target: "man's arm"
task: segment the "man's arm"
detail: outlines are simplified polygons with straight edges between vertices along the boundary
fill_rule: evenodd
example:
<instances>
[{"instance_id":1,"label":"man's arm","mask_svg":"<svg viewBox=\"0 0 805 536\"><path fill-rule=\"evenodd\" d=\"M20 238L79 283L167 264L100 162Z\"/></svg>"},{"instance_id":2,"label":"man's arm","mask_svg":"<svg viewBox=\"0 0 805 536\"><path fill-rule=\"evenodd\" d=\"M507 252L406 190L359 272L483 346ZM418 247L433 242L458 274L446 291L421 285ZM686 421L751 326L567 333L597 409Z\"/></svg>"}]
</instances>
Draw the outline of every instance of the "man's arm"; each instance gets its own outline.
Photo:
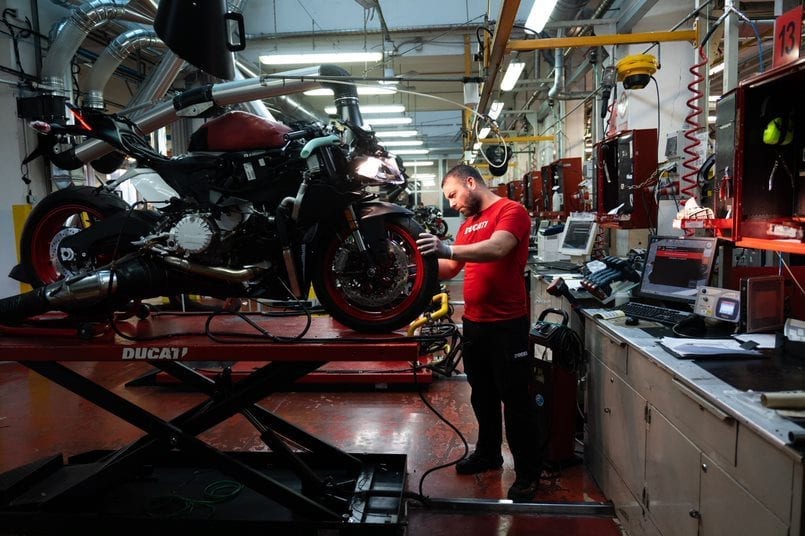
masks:
<instances>
[{"instance_id":1,"label":"man's arm","mask_svg":"<svg viewBox=\"0 0 805 536\"><path fill-rule=\"evenodd\" d=\"M462 264L465 262L489 262L501 259L510 253L518 245L518 240L516 236L510 232L505 230L497 230L487 239L473 244L457 245L452 246L452 261L458 261Z\"/></svg>"},{"instance_id":2,"label":"man's arm","mask_svg":"<svg viewBox=\"0 0 805 536\"><path fill-rule=\"evenodd\" d=\"M491 262L504 257L512 251L518 244L518 239L508 231L500 230L494 232L490 238L474 244L458 245L453 245L449 248L452 253L451 258L439 258L439 279L442 280L454 278L461 270L466 262Z\"/></svg>"}]
</instances>

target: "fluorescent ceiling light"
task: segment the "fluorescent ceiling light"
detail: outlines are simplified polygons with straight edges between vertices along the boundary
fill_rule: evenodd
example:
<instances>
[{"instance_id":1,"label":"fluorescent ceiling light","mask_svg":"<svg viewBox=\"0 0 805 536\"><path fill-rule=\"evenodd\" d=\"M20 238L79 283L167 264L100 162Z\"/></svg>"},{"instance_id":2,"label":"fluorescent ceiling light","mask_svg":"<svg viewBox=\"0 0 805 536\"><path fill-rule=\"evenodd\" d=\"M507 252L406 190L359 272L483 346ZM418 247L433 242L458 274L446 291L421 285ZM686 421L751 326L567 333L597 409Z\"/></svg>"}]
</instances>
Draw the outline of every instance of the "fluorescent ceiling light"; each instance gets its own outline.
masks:
<instances>
[{"instance_id":1,"label":"fluorescent ceiling light","mask_svg":"<svg viewBox=\"0 0 805 536\"><path fill-rule=\"evenodd\" d=\"M487 137L491 131L491 127L484 127L479 131L478 136L479 139L483 139Z\"/></svg>"},{"instance_id":2,"label":"fluorescent ceiling light","mask_svg":"<svg viewBox=\"0 0 805 536\"><path fill-rule=\"evenodd\" d=\"M392 95L397 93L397 90L393 88L387 88L372 86L359 86L357 88L357 93L360 95ZM334 94L333 90L329 88L318 88L304 91L305 96L333 96Z\"/></svg>"},{"instance_id":3,"label":"fluorescent ceiling light","mask_svg":"<svg viewBox=\"0 0 805 536\"><path fill-rule=\"evenodd\" d=\"M712 67L708 72L712 75L720 73L724 70L725 66L726 65L722 62Z\"/></svg>"},{"instance_id":4,"label":"fluorescent ceiling light","mask_svg":"<svg viewBox=\"0 0 805 536\"><path fill-rule=\"evenodd\" d=\"M429 151L429 149L401 149L399 150L391 151L396 155L406 155L427 154Z\"/></svg>"},{"instance_id":5,"label":"fluorescent ceiling light","mask_svg":"<svg viewBox=\"0 0 805 536\"><path fill-rule=\"evenodd\" d=\"M371 125L402 125L411 124L414 120L410 117L402 117L384 117L368 118L364 118L364 123Z\"/></svg>"},{"instance_id":6,"label":"fluorescent ceiling light","mask_svg":"<svg viewBox=\"0 0 805 536\"><path fill-rule=\"evenodd\" d=\"M717 120L717 117L715 116L707 116L708 124L715 124Z\"/></svg>"},{"instance_id":7,"label":"fluorescent ceiling light","mask_svg":"<svg viewBox=\"0 0 805 536\"><path fill-rule=\"evenodd\" d=\"M386 113L401 113L405 111L405 106L400 104L393 104L391 105L359 105L360 112L363 114ZM331 115L336 114L336 106L329 106L325 108L325 113Z\"/></svg>"},{"instance_id":8,"label":"fluorescent ceiling light","mask_svg":"<svg viewBox=\"0 0 805 536\"><path fill-rule=\"evenodd\" d=\"M541 32L544 28L558 0L534 0L532 8L527 18L525 26L528 30L531 30L537 33Z\"/></svg>"},{"instance_id":9,"label":"fluorescent ceiling light","mask_svg":"<svg viewBox=\"0 0 805 536\"><path fill-rule=\"evenodd\" d=\"M513 89L525 66L525 62L516 60L512 60L509 64L500 85L500 91L509 91Z\"/></svg>"},{"instance_id":10,"label":"fluorescent ceiling light","mask_svg":"<svg viewBox=\"0 0 805 536\"><path fill-rule=\"evenodd\" d=\"M376 136L381 138L398 137L413 137L419 134L417 130L389 130L387 131L376 131L375 134Z\"/></svg>"},{"instance_id":11,"label":"fluorescent ceiling light","mask_svg":"<svg viewBox=\"0 0 805 536\"><path fill-rule=\"evenodd\" d=\"M407 147L416 146L420 146L424 144L424 140L390 140L388 141L382 141L381 144L387 147L396 146L409 146Z\"/></svg>"},{"instance_id":12,"label":"fluorescent ceiling light","mask_svg":"<svg viewBox=\"0 0 805 536\"><path fill-rule=\"evenodd\" d=\"M711 95L709 96L708 97L708 101L712 103L714 103L718 101L721 97L722 96L716 95Z\"/></svg>"},{"instance_id":13,"label":"fluorescent ceiling light","mask_svg":"<svg viewBox=\"0 0 805 536\"><path fill-rule=\"evenodd\" d=\"M493 101L490 107L489 116L492 120L496 120L499 116L505 104L501 101Z\"/></svg>"},{"instance_id":14,"label":"fluorescent ceiling light","mask_svg":"<svg viewBox=\"0 0 805 536\"><path fill-rule=\"evenodd\" d=\"M406 163L406 167L410 167L412 166L416 168L419 167L426 167L435 165L434 161L426 161L422 160L424 161L414 161L408 162Z\"/></svg>"},{"instance_id":15,"label":"fluorescent ceiling light","mask_svg":"<svg viewBox=\"0 0 805 536\"><path fill-rule=\"evenodd\" d=\"M431 179L431 180L436 178L436 175L432 173L416 173L411 176L411 178L416 179Z\"/></svg>"},{"instance_id":16,"label":"fluorescent ceiling light","mask_svg":"<svg viewBox=\"0 0 805 536\"><path fill-rule=\"evenodd\" d=\"M260 62L266 65L287 65L336 63L334 64L369 62L376 62L381 61L383 56L381 52L332 52L328 53L311 53L281 54L259 55Z\"/></svg>"}]
</instances>

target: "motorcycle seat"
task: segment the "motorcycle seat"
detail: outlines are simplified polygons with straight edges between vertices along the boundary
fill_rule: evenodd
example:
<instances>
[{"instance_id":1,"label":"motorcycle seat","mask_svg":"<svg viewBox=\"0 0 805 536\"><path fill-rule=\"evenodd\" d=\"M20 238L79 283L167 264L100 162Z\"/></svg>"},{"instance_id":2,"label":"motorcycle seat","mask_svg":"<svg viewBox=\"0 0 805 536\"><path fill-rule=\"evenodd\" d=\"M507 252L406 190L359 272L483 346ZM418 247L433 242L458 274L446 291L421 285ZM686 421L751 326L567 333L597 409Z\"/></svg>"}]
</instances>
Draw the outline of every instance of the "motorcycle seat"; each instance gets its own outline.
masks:
<instances>
[{"instance_id":1,"label":"motorcycle seat","mask_svg":"<svg viewBox=\"0 0 805 536\"><path fill-rule=\"evenodd\" d=\"M209 121L197 129L190 137L189 151L240 151L282 147L285 143L284 136L292 130L284 124L266 119L257 115L241 111L231 111Z\"/></svg>"}]
</instances>

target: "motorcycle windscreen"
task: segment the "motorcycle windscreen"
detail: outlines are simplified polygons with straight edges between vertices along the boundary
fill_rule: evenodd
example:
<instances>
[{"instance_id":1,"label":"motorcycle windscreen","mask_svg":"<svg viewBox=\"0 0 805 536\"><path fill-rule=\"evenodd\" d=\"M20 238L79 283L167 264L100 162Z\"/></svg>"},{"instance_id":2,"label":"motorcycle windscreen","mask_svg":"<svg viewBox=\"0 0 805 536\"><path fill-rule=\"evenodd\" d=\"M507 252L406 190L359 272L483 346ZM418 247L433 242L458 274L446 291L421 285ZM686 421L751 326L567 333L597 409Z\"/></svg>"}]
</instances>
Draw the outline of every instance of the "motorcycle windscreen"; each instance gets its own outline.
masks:
<instances>
[{"instance_id":1,"label":"motorcycle windscreen","mask_svg":"<svg viewBox=\"0 0 805 536\"><path fill-rule=\"evenodd\" d=\"M163 42L177 55L194 66L218 78L229 80L234 78L234 58L232 52L244 49L242 15L234 13L227 13L225 0L208 0L198 1L176 0L160 0L154 22L154 29ZM240 43L233 43L230 39L230 21L237 22L240 33Z\"/></svg>"}]
</instances>

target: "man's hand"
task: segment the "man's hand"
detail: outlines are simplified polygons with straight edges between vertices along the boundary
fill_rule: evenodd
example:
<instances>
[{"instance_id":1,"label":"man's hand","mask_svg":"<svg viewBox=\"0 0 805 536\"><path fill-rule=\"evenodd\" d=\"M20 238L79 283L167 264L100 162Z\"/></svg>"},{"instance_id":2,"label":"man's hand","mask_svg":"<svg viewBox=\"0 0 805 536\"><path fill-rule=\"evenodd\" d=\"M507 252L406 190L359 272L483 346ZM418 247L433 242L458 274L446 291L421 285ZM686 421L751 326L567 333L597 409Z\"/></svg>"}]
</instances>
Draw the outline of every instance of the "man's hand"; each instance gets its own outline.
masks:
<instances>
[{"instance_id":1,"label":"man's hand","mask_svg":"<svg viewBox=\"0 0 805 536\"><path fill-rule=\"evenodd\" d=\"M419 251L424 255L435 254L439 258L446 258L451 259L453 254L451 246L444 243L437 237L435 235L428 233L420 233L416 243Z\"/></svg>"}]
</instances>

